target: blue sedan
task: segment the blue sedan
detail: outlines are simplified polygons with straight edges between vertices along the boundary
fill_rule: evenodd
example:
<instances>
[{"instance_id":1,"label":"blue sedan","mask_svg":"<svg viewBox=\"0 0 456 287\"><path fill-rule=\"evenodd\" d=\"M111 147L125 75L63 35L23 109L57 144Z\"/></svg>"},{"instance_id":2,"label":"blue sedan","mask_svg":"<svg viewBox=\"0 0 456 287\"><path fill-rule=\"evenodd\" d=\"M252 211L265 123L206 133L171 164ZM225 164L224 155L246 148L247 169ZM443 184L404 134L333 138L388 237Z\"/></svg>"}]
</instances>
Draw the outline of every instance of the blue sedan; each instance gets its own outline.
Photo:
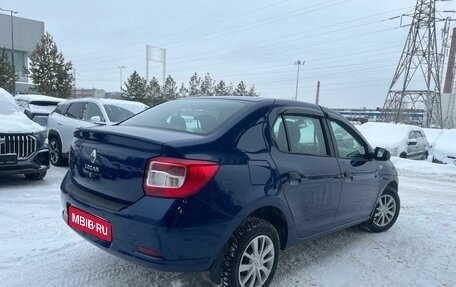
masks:
<instances>
[{"instance_id":1,"label":"blue sedan","mask_svg":"<svg viewBox=\"0 0 456 287\"><path fill-rule=\"evenodd\" d=\"M211 280L224 286L269 286L276 269L280 251L303 240L312 239L359 224L372 232L386 231L394 225L400 210L397 173L389 158L389 152L379 147L373 149L356 129L349 122L332 110L316 105L294 101L247 97L203 97L170 101L149 109L113 126L80 129L75 132L70 151L69 170L61 184L62 216L69 226L91 243L121 258L159 270L181 272L205 272Z\"/></svg>"}]
</instances>

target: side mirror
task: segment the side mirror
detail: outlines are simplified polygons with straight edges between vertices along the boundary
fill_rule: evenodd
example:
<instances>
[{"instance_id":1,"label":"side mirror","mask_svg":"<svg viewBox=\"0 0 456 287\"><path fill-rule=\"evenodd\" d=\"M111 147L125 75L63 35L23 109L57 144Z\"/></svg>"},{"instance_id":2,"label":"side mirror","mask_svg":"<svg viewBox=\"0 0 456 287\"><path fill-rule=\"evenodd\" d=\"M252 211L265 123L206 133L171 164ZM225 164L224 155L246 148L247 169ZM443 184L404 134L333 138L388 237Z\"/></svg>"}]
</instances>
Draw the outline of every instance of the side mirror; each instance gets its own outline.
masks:
<instances>
[{"instance_id":1,"label":"side mirror","mask_svg":"<svg viewBox=\"0 0 456 287\"><path fill-rule=\"evenodd\" d=\"M101 121L101 117L99 116L93 116L90 118L90 122L102 125L106 124L105 123Z\"/></svg>"},{"instance_id":2,"label":"side mirror","mask_svg":"<svg viewBox=\"0 0 456 287\"><path fill-rule=\"evenodd\" d=\"M389 151L383 148L377 147L376 146L374 153L374 159L378 161L386 161L390 159L391 155Z\"/></svg>"},{"instance_id":3,"label":"side mirror","mask_svg":"<svg viewBox=\"0 0 456 287\"><path fill-rule=\"evenodd\" d=\"M411 139L408 141L408 145L411 146L412 145L416 145L417 144L417 140L415 139Z\"/></svg>"}]
</instances>

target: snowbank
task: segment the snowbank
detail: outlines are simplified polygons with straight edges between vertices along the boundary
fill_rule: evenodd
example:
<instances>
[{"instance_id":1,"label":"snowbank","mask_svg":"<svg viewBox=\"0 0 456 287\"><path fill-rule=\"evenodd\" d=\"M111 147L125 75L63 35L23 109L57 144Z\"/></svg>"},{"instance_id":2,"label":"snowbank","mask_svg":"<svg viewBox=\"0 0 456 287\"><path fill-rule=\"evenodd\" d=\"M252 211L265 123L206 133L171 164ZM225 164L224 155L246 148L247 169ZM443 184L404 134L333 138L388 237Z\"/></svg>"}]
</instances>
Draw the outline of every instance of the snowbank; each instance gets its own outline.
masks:
<instances>
[{"instance_id":1,"label":"snowbank","mask_svg":"<svg viewBox=\"0 0 456 287\"><path fill-rule=\"evenodd\" d=\"M400 158L396 157L392 157L391 160L394 164L397 170L406 171L414 174L418 176L422 176L436 178L451 178L456 179L456 165L441 165L426 161L414 161Z\"/></svg>"}]
</instances>

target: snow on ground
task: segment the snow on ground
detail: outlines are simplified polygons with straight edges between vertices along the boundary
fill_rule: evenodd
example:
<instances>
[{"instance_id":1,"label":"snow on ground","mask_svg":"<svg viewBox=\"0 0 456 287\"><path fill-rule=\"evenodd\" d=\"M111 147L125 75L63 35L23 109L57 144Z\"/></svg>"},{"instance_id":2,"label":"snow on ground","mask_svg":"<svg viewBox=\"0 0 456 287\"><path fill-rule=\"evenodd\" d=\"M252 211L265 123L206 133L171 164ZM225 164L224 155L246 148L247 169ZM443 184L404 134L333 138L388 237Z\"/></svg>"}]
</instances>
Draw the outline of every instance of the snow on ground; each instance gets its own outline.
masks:
<instances>
[{"instance_id":1,"label":"snow on ground","mask_svg":"<svg viewBox=\"0 0 456 287\"><path fill-rule=\"evenodd\" d=\"M415 161L392 158L399 171L402 208L397 224L389 231L379 234L368 233L356 227L317 240L305 242L282 252L276 276L270 286L456 286L456 195L456 167L439 165L423 161ZM199 274L158 272L134 265L106 253L87 242L67 227L61 217L61 207L59 195L59 184L67 169L52 167L44 181L30 182L19 176L12 178L0 178L0 286L168 286L172 287L189 286L212 286L200 279Z\"/></svg>"}]
</instances>

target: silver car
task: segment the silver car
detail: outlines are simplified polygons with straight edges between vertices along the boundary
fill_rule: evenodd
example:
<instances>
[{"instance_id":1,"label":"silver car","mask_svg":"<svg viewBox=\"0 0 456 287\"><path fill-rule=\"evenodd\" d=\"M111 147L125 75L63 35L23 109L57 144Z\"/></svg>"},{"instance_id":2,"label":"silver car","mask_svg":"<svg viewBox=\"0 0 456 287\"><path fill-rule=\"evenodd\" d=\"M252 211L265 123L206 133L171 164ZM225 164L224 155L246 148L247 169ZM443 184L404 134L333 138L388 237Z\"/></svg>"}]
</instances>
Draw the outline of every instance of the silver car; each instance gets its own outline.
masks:
<instances>
[{"instance_id":1,"label":"silver car","mask_svg":"<svg viewBox=\"0 0 456 287\"><path fill-rule=\"evenodd\" d=\"M94 98L83 98L79 99L68 100L60 103L54 111L49 115L48 122L48 135L50 151L50 160L53 165L60 166L65 164L68 157L70 143L73 137L73 132L78 128L87 127L91 127L99 125L111 125L124 120L148 108L148 106L142 103L130 101Z\"/></svg>"},{"instance_id":2,"label":"silver car","mask_svg":"<svg viewBox=\"0 0 456 287\"><path fill-rule=\"evenodd\" d=\"M428 158L430 146L423 129L417 126L410 125L374 122L368 122L356 127L370 143L371 145L385 148L390 151L391 155L403 158L422 159Z\"/></svg>"}]
</instances>

